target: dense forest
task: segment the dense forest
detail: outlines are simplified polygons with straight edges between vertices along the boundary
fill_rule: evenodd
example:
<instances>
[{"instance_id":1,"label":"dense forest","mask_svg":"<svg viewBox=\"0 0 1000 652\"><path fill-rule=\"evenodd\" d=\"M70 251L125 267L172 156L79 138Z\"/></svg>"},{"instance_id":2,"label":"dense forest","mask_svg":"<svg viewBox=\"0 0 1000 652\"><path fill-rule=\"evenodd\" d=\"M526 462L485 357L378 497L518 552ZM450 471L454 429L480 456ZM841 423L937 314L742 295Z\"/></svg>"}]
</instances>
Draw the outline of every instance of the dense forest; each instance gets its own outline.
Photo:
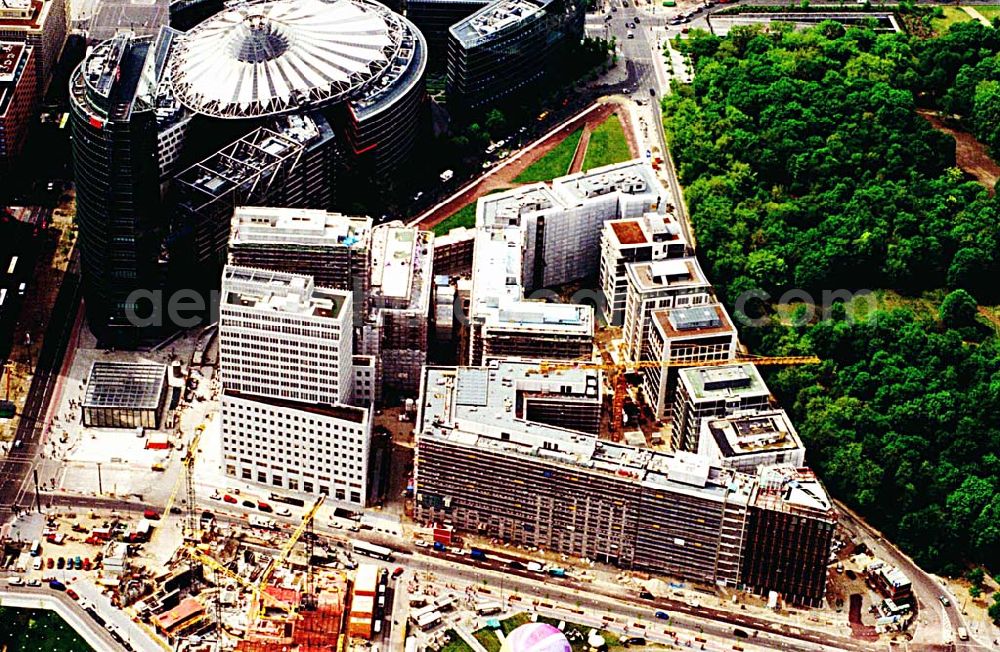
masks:
<instances>
[{"instance_id":1,"label":"dense forest","mask_svg":"<svg viewBox=\"0 0 1000 652\"><path fill-rule=\"evenodd\" d=\"M702 261L720 296L744 322L740 338L759 354L817 353L823 364L785 369L770 376L771 387L791 413L808 447L810 463L817 468L835 496L857 508L930 570L957 572L970 562L994 564L1000 555L1000 347L991 326L977 316L977 305L1000 302L1000 213L997 199L955 167L955 140L931 127L918 107L956 115L983 142L1000 152L1000 41L997 30L971 22L954 26L948 34L927 40L829 23L805 31L739 26L724 39L700 32L678 43L696 67L694 81L664 98L665 125L685 191ZM822 310L782 309L776 300L789 289L805 291L819 304L823 291L886 288L901 293L900 308L854 311L849 303ZM926 296L935 297L931 311L906 308Z\"/></svg>"}]
</instances>

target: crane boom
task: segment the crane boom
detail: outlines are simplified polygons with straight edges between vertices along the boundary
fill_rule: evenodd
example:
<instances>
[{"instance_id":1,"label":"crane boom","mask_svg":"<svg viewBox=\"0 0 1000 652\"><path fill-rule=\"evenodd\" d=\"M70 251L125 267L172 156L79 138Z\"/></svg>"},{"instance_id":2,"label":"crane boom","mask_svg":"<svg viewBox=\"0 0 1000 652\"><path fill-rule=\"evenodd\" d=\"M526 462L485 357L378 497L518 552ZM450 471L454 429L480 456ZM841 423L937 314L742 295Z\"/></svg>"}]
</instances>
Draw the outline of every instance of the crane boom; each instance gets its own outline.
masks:
<instances>
[{"instance_id":1,"label":"crane boom","mask_svg":"<svg viewBox=\"0 0 1000 652\"><path fill-rule=\"evenodd\" d=\"M692 360L689 356L703 349L705 354L714 356L720 353L713 347L685 346L685 357L671 360L646 360L623 363L595 361L543 361L537 366L542 374L576 369L604 371L608 373L608 383L612 389L611 426L611 437L617 442L621 437L621 419L627 387L625 374L647 368L663 368L717 366L747 363L763 366L818 364L821 360L815 356L781 356L771 357L737 353L734 357L723 359Z\"/></svg>"},{"instance_id":2,"label":"crane boom","mask_svg":"<svg viewBox=\"0 0 1000 652\"><path fill-rule=\"evenodd\" d=\"M235 581L245 588L253 593L260 602L268 602L271 606L281 609L290 614L294 613L294 606L282 601L263 590L260 586L236 573L214 558L190 544L186 544L182 547L188 555L204 565L218 572Z\"/></svg>"},{"instance_id":3,"label":"crane boom","mask_svg":"<svg viewBox=\"0 0 1000 652\"><path fill-rule=\"evenodd\" d=\"M295 545L309 526L319 509L325 501L325 496L321 495L314 504L304 515L301 521L287 542L282 548L277 556L273 558L271 562L259 579L257 584L261 591L266 587L275 568L286 560L293 550ZM252 612L250 616L252 622L256 614ZM311 560L307 560L307 565L309 564Z\"/></svg>"},{"instance_id":4,"label":"crane boom","mask_svg":"<svg viewBox=\"0 0 1000 652\"><path fill-rule=\"evenodd\" d=\"M164 507L164 517L169 514L172 507L181 488L192 472L203 427L200 426L188 447L182 460L182 468L181 473L178 478Z\"/></svg>"}]
</instances>

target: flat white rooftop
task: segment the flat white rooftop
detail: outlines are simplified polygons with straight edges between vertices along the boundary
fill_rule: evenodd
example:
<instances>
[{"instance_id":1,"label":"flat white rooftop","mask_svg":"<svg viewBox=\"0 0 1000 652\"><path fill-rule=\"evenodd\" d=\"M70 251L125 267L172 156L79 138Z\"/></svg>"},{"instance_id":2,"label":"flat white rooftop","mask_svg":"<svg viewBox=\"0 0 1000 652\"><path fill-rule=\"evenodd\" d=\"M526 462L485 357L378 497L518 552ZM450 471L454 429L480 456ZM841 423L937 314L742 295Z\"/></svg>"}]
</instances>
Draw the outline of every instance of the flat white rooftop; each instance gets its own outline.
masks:
<instances>
[{"instance_id":1,"label":"flat white rooftop","mask_svg":"<svg viewBox=\"0 0 1000 652\"><path fill-rule=\"evenodd\" d=\"M367 245L372 225L372 218L347 216L339 213L330 213L322 210L270 207L256 207L242 206L236 208L232 222L231 243L236 245L246 243L273 243L292 242L305 244L353 246Z\"/></svg>"},{"instance_id":2,"label":"flat white rooftop","mask_svg":"<svg viewBox=\"0 0 1000 652\"><path fill-rule=\"evenodd\" d=\"M233 266L226 266L223 275L223 300L226 305L277 312L306 317L337 319L346 303L350 300L350 293L326 288L315 288L311 277L293 274Z\"/></svg>"}]
</instances>

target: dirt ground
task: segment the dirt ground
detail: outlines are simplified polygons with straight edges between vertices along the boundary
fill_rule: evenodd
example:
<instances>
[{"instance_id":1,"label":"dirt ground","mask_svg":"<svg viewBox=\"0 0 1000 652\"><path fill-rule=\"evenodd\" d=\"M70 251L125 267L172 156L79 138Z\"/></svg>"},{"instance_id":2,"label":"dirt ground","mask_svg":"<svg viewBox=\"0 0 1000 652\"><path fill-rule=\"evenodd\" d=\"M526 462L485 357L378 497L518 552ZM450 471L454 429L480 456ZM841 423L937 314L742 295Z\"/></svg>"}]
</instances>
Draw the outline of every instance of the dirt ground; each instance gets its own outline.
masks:
<instances>
[{"instance_id":1,"label":"dirt ground","mask_svg":"<svg viewBox=\"0 0 1000 652\"><path fill-rule=\"evenodd\" d=\"M993 194L995 185L1000 176L1000 166L988 154L985 146L966 131L949 126L940 115L926 110L919 110L919 114L931 123L934 128L953 137L956 141L956 165L964 171L972 175Z\"/></svg>"},{"instance_id":2,"label":"dirt ground","mask_svg":"<svg viewBox=\"0 0 1000 652\"><path fill-rule=\"evenodd\" d=\"M596 109L569 122L557 132L513 162L480 179L478 183L459 195L454 196L421 220L418 226L422 229L428 230L472 201L495 190L503 190L518 186L514 181L524 170L553 149L563 140L578 129L585 128L584 138L589 137L589 132L615 112L622 122L630 150L635 156L638 149L627 115L629 109L617 100L604 98L598 105ZM571 169L576 172L583 163L585 150L578 147Z\"/></svg>"}]
</instances>

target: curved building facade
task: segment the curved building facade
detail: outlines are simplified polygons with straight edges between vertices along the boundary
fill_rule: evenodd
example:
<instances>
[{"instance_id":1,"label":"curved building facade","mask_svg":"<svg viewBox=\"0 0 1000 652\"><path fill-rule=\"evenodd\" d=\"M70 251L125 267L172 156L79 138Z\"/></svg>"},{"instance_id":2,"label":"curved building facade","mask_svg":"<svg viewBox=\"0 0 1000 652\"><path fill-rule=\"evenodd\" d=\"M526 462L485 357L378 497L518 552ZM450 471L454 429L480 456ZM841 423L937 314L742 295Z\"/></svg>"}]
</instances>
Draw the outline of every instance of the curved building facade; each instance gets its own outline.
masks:
<instances>
[{"instance_id":1,"label":"curved building facade","mask_svg":"<svg viewBox=\"0 0 1000 652\"><path fill-rule=\"evenodd\" d=\"M356 170L373 176L377 179L387 177L403 162L408 161L413 153L420 132L425 106L425 78L427 63L427 46L423 35L404 19L396 16L406 27L401 33L401 44L395 60L381 80L369 87L363 95L346 104L347 118L344 131L345 140L351 150L349 155Z\"/></svg>"},{"instance_id":2,"label":"curved building facade","mask_svg":"<svg viewBox=\"0 0 1000 652\"><path fill-rule=\"evenodd\" d=\"M163 229L160 197L155 80L158 74L156 53L170 33L164 32L158 40L124 35L98 45L70 78L70 102L83 284L88 318L91 328L100 338L125 345L136 336L137 329L128 315L136 310L134 291L158 289L160 238Z\"/></svg>"},{"instance_id":3,"label":"curved building facade","mask_svg":"<svg viewBox=\"0 0 1000 652\"><path fill-rule=\"evenodd\" d=\"M558 64L570 44L583 38L585 5L581 0L497 0L450 27L449 32L447 72L447 97L452 113L460 119L478 110L496 105L507 99L523 95L537 86Z\"/></svg>"}]
</instances>

